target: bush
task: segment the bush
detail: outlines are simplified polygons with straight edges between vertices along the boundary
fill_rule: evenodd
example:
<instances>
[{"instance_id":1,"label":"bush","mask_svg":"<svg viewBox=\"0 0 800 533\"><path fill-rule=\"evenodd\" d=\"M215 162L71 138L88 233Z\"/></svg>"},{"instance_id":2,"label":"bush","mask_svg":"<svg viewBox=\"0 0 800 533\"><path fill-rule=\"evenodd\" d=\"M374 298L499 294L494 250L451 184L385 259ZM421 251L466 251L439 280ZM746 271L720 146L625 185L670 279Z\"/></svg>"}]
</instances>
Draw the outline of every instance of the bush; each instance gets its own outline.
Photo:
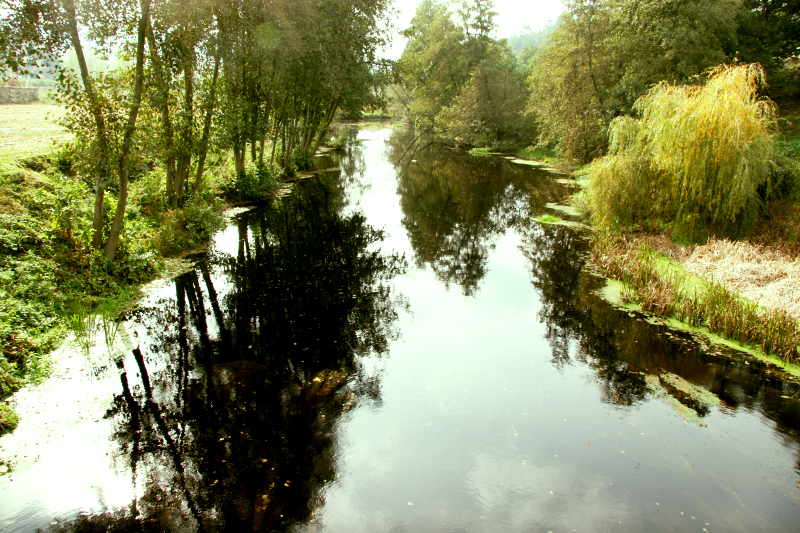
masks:
<instances>
[{"instance_id":1,"label":"bush","mask_svg":"<svg viewBox=\"0 0 800 533\"><path fill-rule=\"evenodd\" d=\"M772 132L775 124L774 108L770 101L757 99L758 88L764 84L764 71L757 65L719 66L710 70L706 86L678 87L661 82L637 101L635 107L642 118L620 117L611 124L609 154L594 161L588 168L593 221L601 227L618 230L658 218L661 222L673 224L677 234L697 242L714 233L738 237L752 228L761 209L763 199L773 193L775 143Z\"/></svg>"},{"instance_id":2,"label":"bush","mask_svg":"<svg viewBox=\"0 0 800 533\"><path fill-rule=\"evenodd\" d=\"M242 199L257 199L266 197L272 195L278 186L276 169L268 164L259 162L255 164L248 164L244 173L239 174L234 188Z\"/></svg>"},{"instance_id":3,"label":"bush","mask_svg":"<svg viewBox=\"0 0 800 533\"><path fill-rule=\"evenodd\" d=\"M19 420L18 416L12 408L6 404L0 403L0 435L13 431L17 427Z\"/></svg>"},{"instance_id":4,"label":"bush","mask_svg":"<svg viewBox=\"0 0 800 533\"><path fill-rule=\"evenodd\" d=\"M154 245L163 255L174 255L186 250L195 248L205 243L213 232L221 228L224 220L221 214L224 204L218 198L210 204L190 198L182 209L170 210L163 215L162 224L154 240Z\"/></svg>"},{"instance_id":5,"label":"bush","mask_svg":"<svg viewBox=\"0 0 800 533\"><path fill-rule=\"evenodd\" d=\"M164 211L167 206L167 200L165 184L166 180L165 170L161 168L158 168L130 182L129 199L130 203L140 206L144 213L158 213Z\"/></svg>"},{"instance_id":6,"label":"bush","mask_svg":"<svg viewBox=\"0 0 800 533\"><path fill-rule=\"evenodd\" d=\"M290 154L286 168L284 170L284 174L288 176L292 176L299 172L308 170L314 167L313 159L310 152L297 149Z\"/></svg>"}]
</instances>

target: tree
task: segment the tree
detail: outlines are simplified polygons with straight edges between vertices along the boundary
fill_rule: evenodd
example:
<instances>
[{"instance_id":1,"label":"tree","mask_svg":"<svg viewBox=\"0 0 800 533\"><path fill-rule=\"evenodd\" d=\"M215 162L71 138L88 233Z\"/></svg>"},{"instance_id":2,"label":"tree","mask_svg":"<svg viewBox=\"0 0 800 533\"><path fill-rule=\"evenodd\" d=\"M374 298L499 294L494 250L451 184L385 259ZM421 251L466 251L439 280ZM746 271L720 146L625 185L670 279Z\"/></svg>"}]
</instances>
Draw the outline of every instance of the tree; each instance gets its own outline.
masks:
<instances>
[{"instance_id":1,"label":"tree","mask_svg":"<svg viewBox=\"0 0 800 533\"><path fill-rule=\"evenodd\" d=\"M114 260L123 228L130 176L163 165L168 205L179 206L201 187L206 158L213 136L220 150L232 149L238 176L245 175L247 162L258 164L258 174L274 178L281 168L290 173L308 163L340 108L356 114L381 100L374 86L386 79L385 67L377 60L376 51L385 38L381 28L387 14L388 0L323 0L319 2L244 0L222 3L206 0L156 0L151 11L151 0L112 2L105 0L0 0L0 51L1 67L17 72L36 72L48 67L58 72L60 98L68 110L65 122L76 136L81 167L93 175L95 198L92 245ZM124 59L117 70L106 73L92 72L87 65L84 40L103 57L117 55ZM79 73L73 72L58 60L69 49L74 49ZM114 204L105 192L117 194L113 219L107 223L106 204ZM147 135L138 135L141 115Z\"/></svg>"},{"instance_id":2,"label":"tree","mask_svg":"<svg viewBox=\"0 0 800 533\"><path fill-rule=\"evenodd\" d=\"M526 142L535 137L535 123L529 118L522 115L529 95L524 78L507 48L492 44L485 60L475 70L451 105L441 109L436 118L436 126L456 143L512 149L522 142Z\"/></svg>"},{"instance_id":3,"label":"tree","mask_svg":"<svg viewBox=\"0 0 800 533\"><path fill-rule=\"evenodd\" d=\"M652 85L662 80L683 83L726 58L725 51L733 39L736 0L687 0L683 2L664 0L570 0L562 22L537 55L530 79L531 93L529 109L540 125L540 143L556 143L567 159L582 163L604 153L606 146L606 129L614 117L630 112L635 101Z\"/></svg>"},{"instance_id":4,"label":"tree","mask_svg":"<svg viewBox=\"0 0 800 533\"><path fill-rule=\"evenodd\" d=\"M738 236L748 231L755 222L764 196L769 195L773 168L775 115L772 101L758 99L758 90L764 83L764 72L760 65L739 66L721 66L710 70L708 82L703 86L673 86L663 82L655 86L637 101L635 108L641 118L619 117L612 122L610 133L610 153L594 161L587 169L590 179L589 195L593 220L599 226L609 229L628 228L634 224L661 222L674 225L677 234L698 241L714 233Z\"/></svg>"},{"instance_id":5,"label":"tree","mask_svg":"<svg viewBox=\"0 0 800 533\"><path fill-rule=\"evenodd\" d=\"M760 63L764 68L771 87L767 90L773 98L779 97L788 99L797 98L800 93L800 76L796 70L787 69L787 60L797 57L800 47L800 0L743 0L736 17L737 26L735 48L735 55L744 63Z\"/></svg>"},{"instance_id":6,"label":"tree","mask_svg":"<svg viewBox=\"0 0 800 533\"><path fill-rule=\"evenodd\" d=\"M399 77L404 88L407 117L421 133L437 135L452 142L485 145L518 142L529 133L522 115L527 92L520 72L516 69L511 52L506 43L492 38L495 26L493 4L484 0L463 1L458 3L442 4L429 0L420 4L410 26L403 33L409 40L398 64Z\"/></svg>"}]
</instances>

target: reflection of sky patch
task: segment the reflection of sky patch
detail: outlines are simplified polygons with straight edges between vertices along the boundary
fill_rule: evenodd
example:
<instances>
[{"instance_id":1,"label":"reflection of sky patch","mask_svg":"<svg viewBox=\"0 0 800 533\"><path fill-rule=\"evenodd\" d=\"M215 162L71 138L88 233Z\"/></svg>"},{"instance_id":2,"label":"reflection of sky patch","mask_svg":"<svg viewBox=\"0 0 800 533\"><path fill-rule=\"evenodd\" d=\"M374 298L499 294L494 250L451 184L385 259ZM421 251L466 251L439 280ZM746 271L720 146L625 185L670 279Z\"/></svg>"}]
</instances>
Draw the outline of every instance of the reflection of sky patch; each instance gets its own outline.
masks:
<instances>
[{"instance_id":1,"label":"reflection of sky patch","mask_svg":"<svg viewBox=\"0 0 800 533\"><path fill-rule=\"evenodd\" d=\"M475 467L467 476L467 486L478 502L480 514L487 523L487 527L475 530L493 531L504 530L519 531L528 529L579 531L604 530L615 522L624 521L628 511L624 503L608 490L610 480L600 475L586 477L574 466L551 461L541 467L522 456L504 460L484 454L475 456Z\"/></svg>"}]
</instances>

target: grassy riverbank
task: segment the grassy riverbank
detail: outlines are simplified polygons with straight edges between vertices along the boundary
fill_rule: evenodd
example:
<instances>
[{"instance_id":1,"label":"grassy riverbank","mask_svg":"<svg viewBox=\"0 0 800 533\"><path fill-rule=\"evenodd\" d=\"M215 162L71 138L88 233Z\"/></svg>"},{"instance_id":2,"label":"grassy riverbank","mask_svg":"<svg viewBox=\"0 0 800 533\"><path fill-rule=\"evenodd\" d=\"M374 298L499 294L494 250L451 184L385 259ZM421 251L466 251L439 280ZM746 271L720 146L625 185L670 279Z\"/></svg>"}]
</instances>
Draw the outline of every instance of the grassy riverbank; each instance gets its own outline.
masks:
<instances>
[{"instance_id":1,"label":"grassy riverbank","mask_svg":"<svg viewBox=\"0 0 800 533\"><path fill-rule=\"evenodd\" d=\"M89 246L93 196L90 180L76 174L68 143L69 136L47 117L60 114L61 108L51 105L0 105L0 123L4 126L0 142L0 434L15 428L17 419L5 400L23 385L42 380L50 371L48 355L71 329L79 329L87 316L100 312L112 318L136 296L139 285L156 277L169 265L169 258L202 245L222 222L221 212L224 204L220 199L228 172L227 161L220 159L208 170L207 188L180 209L168 209L157 170L141 175L131 183L125 230L116 260L112 263ZM106 202L113 207L114 194L107 194Z\"/></svg>"},{"instance_id":2,"label":"grassy riverbank","mask_svg":"<svg viewBox=\"0 0 800 533\"><path fill-rule=\"evenodd\" d=\"M735 342L755 355L777 356L782 361L796 365L800 360L800 328L796 306L790 304L789 299L772 298L765 301L755 300L741 296L748 284L744 277L733 272L726 276L716 277L705 272L697 272L699 262L708 266L716 261L702 261L703 257L708 258L707 249L724 250L721 256L728 257L737 245L729 241L716 241L697 248L680 263L651 247L647 238L596 233L593 238L592 260L608 277L621 281L620 295L622 303L634 303L654 315L679 321L691 328L705 328L710 332ZM774 283L796 278L795 272L779 274L773 268ZM735 283L736 289L728 288ZM771 273L763 272L765 277Z\"/></svg>"},{"instance_id":3,"label":"grassy riverbank","mask_svg":"<svg viewBox=\"0 0 800 533\"><path fill-rule=\"evenodd\" d=\"M619 232L598 230L593 237L593 261L608 277L621 281L621 296L623 303L635 303L654 315L681 322L688 328L704 328L709 332L734 342L757 356L778 358L782 362L795 365L800 362L800 209L800 183L787 182L783 191L766 199L752 230L737 240L709 237L706 241L694 244L676 236L675 229L668 224L659 227L640 223ZM776 139L776 155L782 168L800 168L800 112L790 109L778 122L783 129ZM593 192L591 188L582 194L583 201Z\"/></svg>"}]
</instances>

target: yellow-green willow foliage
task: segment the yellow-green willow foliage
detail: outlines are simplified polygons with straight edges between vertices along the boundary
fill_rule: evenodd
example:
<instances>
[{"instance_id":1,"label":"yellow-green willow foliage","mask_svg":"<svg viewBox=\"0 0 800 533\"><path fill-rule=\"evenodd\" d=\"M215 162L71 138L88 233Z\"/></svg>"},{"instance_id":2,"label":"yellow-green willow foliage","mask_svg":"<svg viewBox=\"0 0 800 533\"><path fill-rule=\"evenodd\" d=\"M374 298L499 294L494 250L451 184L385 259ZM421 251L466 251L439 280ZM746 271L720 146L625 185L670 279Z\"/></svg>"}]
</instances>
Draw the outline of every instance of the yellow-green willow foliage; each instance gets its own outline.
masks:
<instances>
[{"instance_id":1,"label":"yellow-green willow foliage","mask_svg":"<svg viewBox=\"0 0 800 533\"><path fill-rule=\"evenodd\" d=\"M610 229L625 229L635 224L674 223L674 229L682 236L698 240L712 233L738 235L751 228L759 212L763 195L770 192L770 172L773 165L775 112L771 101L757 98L758 88L764 84L764 72L758 64L737 66L720 66L706 71L709 77L705 86L672 86L663 82L655 86L636 102L635 108L641 118L619 117L611 123L609 141L609 154L594 161L587 169L590 179L590 204L594 223Z\"/></svg>"}]
</instances>

